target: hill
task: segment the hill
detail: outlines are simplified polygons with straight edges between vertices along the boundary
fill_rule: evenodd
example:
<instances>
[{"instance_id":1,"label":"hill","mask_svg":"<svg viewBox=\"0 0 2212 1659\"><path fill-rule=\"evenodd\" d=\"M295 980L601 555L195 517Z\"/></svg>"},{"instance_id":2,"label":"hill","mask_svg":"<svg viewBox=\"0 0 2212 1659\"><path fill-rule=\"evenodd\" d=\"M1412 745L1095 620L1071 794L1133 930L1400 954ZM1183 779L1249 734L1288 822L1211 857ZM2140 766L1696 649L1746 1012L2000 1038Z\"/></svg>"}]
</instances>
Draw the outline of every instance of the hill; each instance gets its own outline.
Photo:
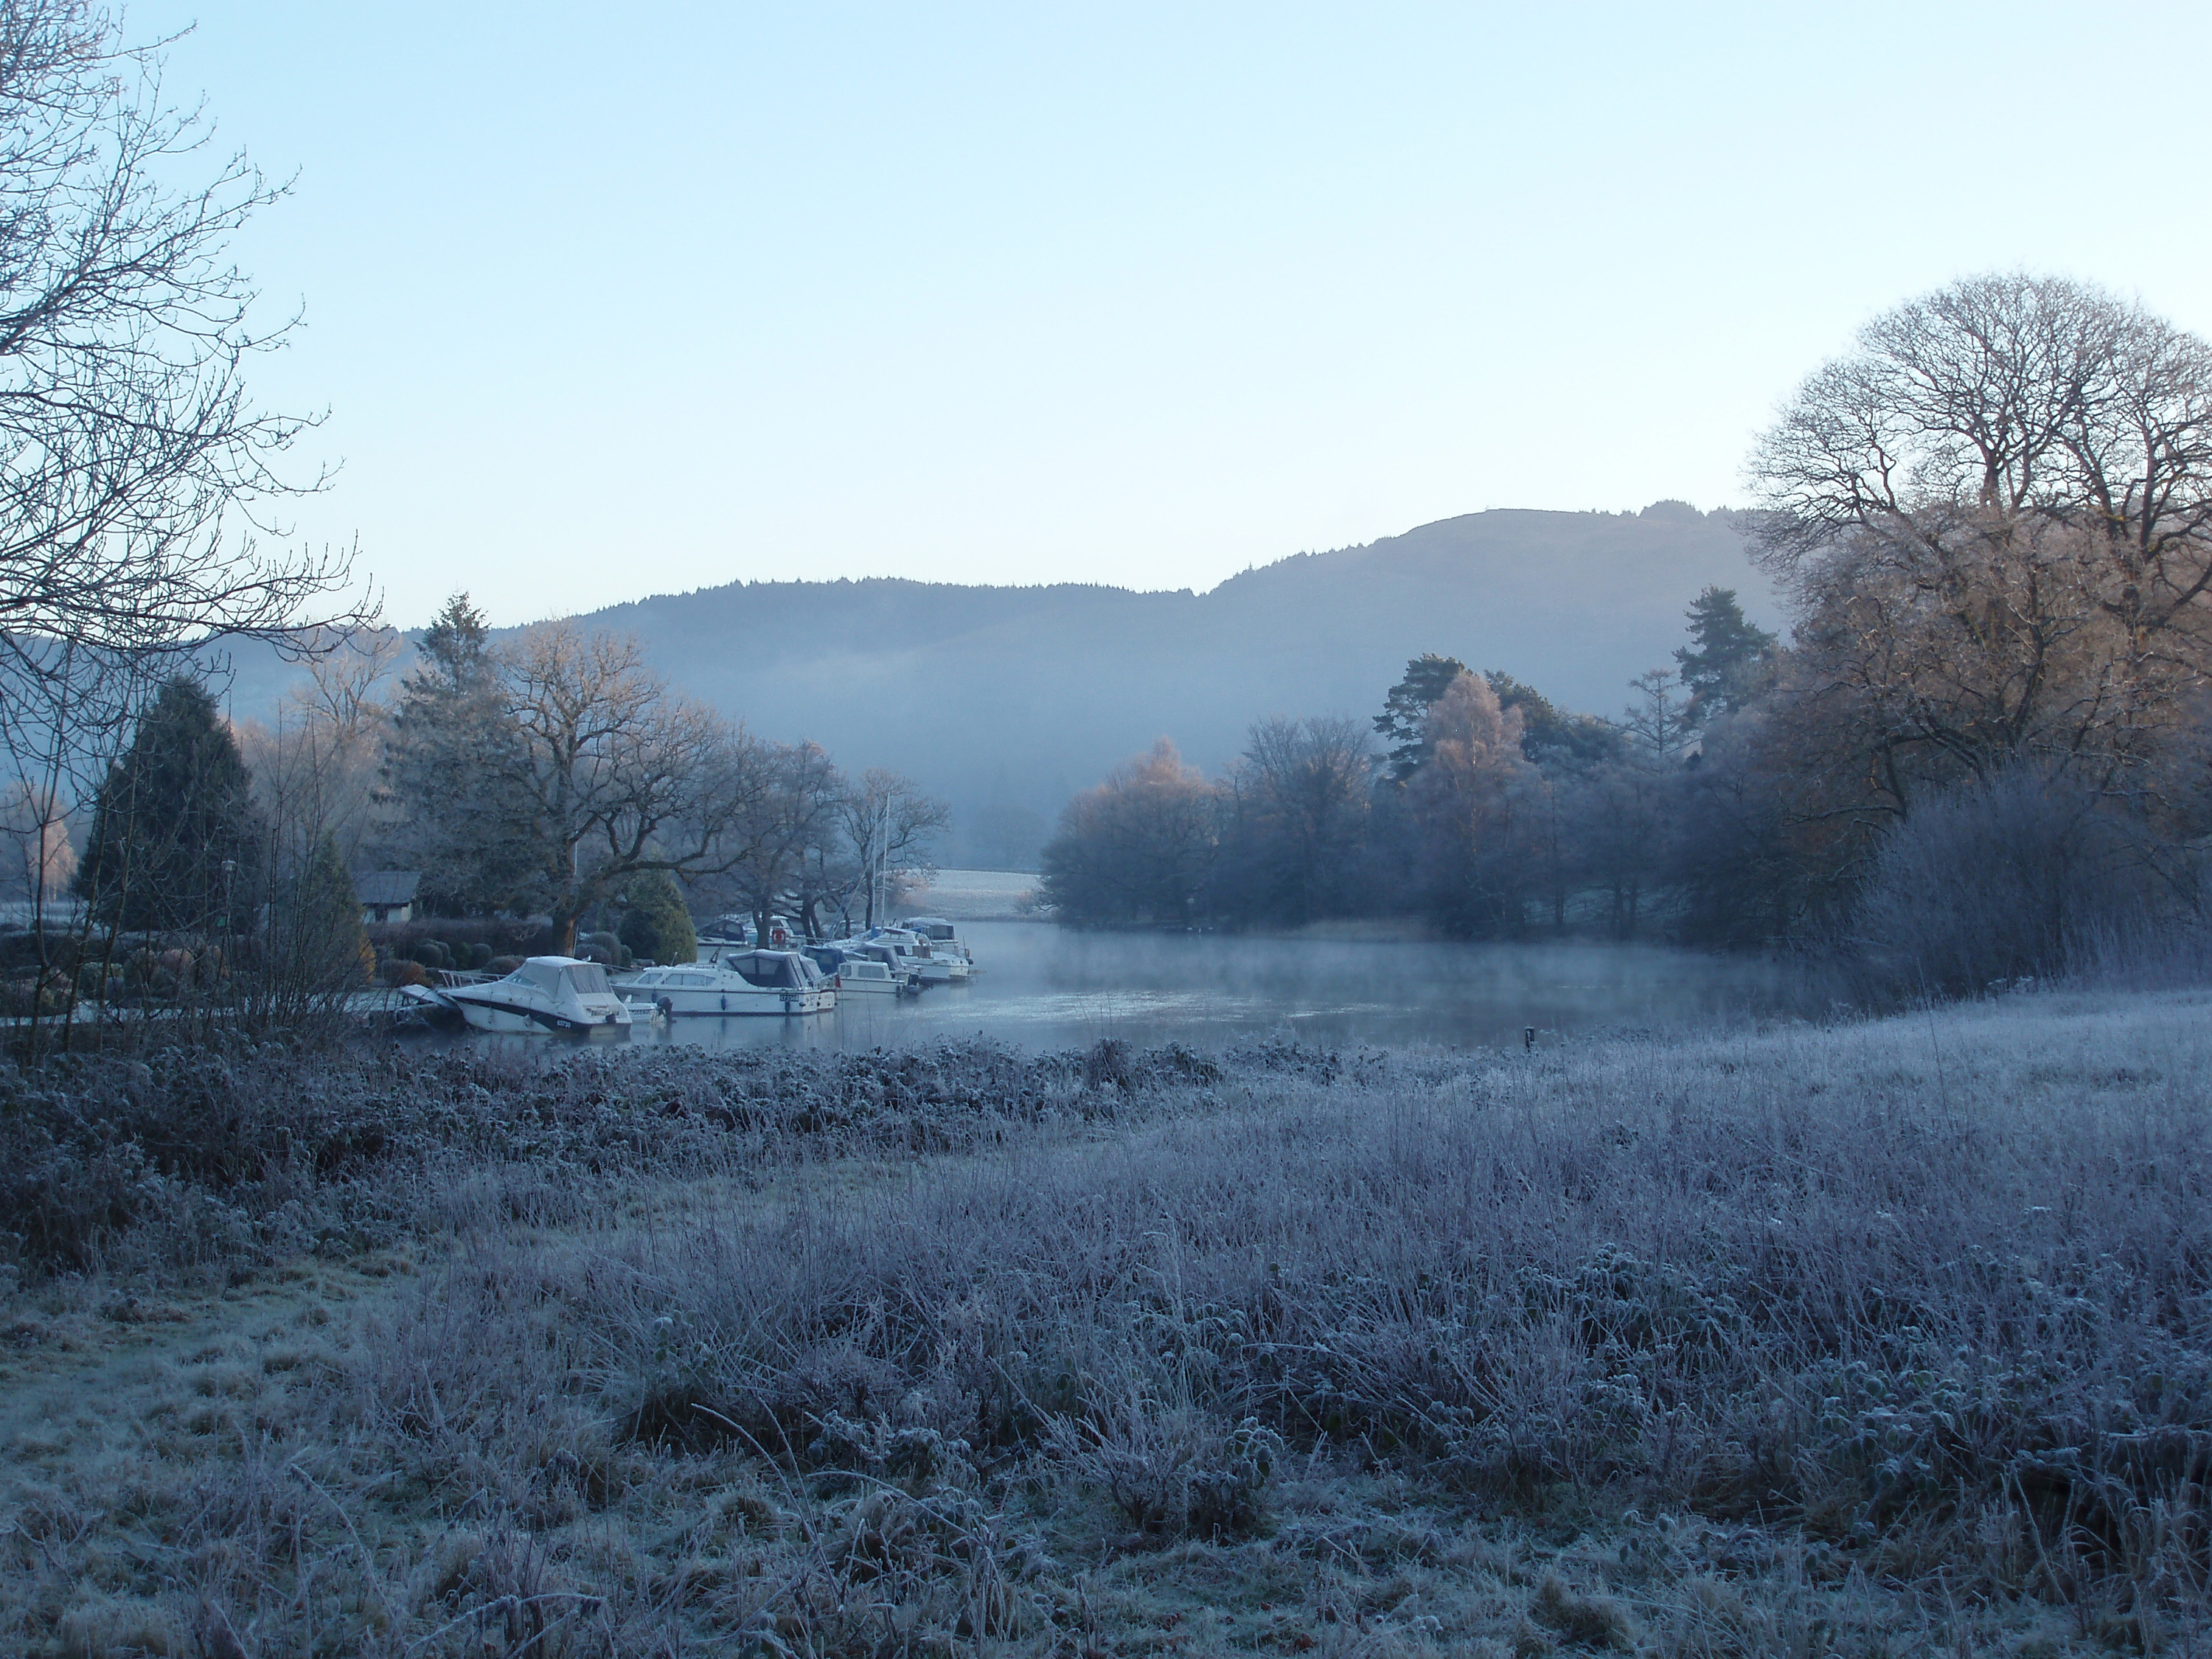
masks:
<instances>
[{"instance_id":1,"label":"hill","mask_svg":"<svg viewBox=\"0 0 2212 1659\"><path fill-rule=\"evenodd\" d=\"M1502 510L1455 517L1354 548L1295 556L1236 576L1208 592L1139 592L1107 586L979 587L885 580L738 584L615 606L578 620L638 635L658 668L684 689L780 739L814 738L847 765L896 767L951 800L963 832L947 854L991 866L1014 860L1067 796L1164 733L1209 771L1237 755L1251 720L1269 714L1373 714L1411 656L1431 650L1512 673L1572 708L1616 714L1634 674L1671 663L1687 603L1709 582L1739 588L1753 617L1771 624L1777 610L1766 585L1745 559L1733 516L1663 501L1633 515ZM243 662L235 706L246 713L265 697L269 670Z\"/></svg>"}]
</instances>

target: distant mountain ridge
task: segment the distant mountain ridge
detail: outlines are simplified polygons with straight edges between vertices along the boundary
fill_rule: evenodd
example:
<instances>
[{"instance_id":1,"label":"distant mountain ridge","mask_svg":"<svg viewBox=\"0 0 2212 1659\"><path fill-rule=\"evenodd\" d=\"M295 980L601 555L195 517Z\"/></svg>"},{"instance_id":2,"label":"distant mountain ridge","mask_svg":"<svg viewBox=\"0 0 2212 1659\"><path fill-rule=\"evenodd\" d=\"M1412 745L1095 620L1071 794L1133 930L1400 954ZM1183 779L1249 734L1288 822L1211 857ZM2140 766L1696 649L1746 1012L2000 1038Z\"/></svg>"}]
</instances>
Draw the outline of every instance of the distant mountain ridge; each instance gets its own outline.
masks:
<instances>
[{"instance_id":1,"label":"distant mountain ridge","mask_svg":"<svg viewBox=\"0 0 2212 1659\"><path fill-rule=\"evenodd\" d=\"M1772 625L1778 611L1770 586L1746 561L1735 517L1662 501L1634 514L1498 510L1445 520L1360 546L1296 556L1242 573L1206 592L1142 592L1102 586L965 586L883 578L824 582L744 583L618 605L575 620L637 636L655 666L682 689L778 739L813 738L849 769L884 764L909 774L953 802L957 823L996 804L1051 817L1068 795L1164 734L1209 771L1234 757L1252 720L1270 714L1374 714L1412 656L1431 650L1516 674L1566 707L1617 714L1635 674L1671 663L1689 601L1708 583L1737 588L1753 617ZM244 713L260 700L242 678L234 703Z\"/></svg>"}]
</instances>

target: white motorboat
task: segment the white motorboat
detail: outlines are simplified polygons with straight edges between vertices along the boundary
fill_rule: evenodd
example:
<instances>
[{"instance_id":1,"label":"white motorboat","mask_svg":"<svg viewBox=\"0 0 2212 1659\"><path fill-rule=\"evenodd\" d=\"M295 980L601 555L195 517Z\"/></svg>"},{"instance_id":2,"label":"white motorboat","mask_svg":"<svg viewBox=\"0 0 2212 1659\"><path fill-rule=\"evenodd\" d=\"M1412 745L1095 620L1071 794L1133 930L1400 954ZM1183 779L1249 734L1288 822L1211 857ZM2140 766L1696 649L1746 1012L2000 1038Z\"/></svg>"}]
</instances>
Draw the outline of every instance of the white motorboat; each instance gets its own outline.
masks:
<instances>
[{"instance_id":1,"label":"white motorboat","mask_svg":"<svg viewBox=\"0 0 2212 1659\"><path fill-rule=\"evenodd\" d=\"M796 1016L825 1012L835 1007L838 993L811 961L799 952L764 950L727 950L698 963L650 968L622 982L623 994L653 1004L667 1017Z\"/></svg>"},{"instance_id":2,"label":"white motorboat","mask_svg":"<svg viewBox=\"0 0 2212 1659\"><path fill-rule=\"evenodd\" d=\"M918 936L900 930L878 926L856 937L855 945L873 948L871 953L888 951L886 958L896 971L906 973L921 987L949 982L951 972L944 963L932 961Z\"/></svg>"},{"instance_id":3,"label":"white motorboat","mask_svg":"<svg viewBox=\"0 0 2212 1659\"><path fill-rule=\"evenodd\" d=\"M911 956L890 943L848 939L811 948L817 964L838 981L840 991L854 988L860 994L918 994L922 987Z\"/></svg>"},{"instance_id":4,"label":"white motorboat","mask_svg":"<svg viewBox=\"0 0 2212 1659\"><path fill-rule=\"evenodd\" d=\"M927 942L933 955L950 957L967 964L971 972L981 970L975 968L972 951L967 943L957 937L954 924L945 917L915 916L906 919L897 925L903 930L916 934Z\"/></svg>"},{"instance_id":5,"label":"white motorboat","mask_svg":"<svg viewBox=\"0 0 2212 1659\"><path fill-rule=\"evenodd\" d=\"M901 981L888 963L854 955L840 963L834 978L839 995L855 994L896 995L902 988Z\"/></svg>"},{"instance_id":6,"label":"white motorboat","mask_svg":"<svg viewBox=\"0 0 2212 1659\"><path fill-rule=\"evenodd\" d=\"M970 971L965 958L936 954L926 936L902 927L878 927L862 937L871 941L895 944L910 956L915 974L924 986L965 981Z\"/></svg>"},{"instance_id":7,"label":"white motorboat","mask_svg":"<svg viewBox=\"0 0 2212 1659\"><path fill-rule=\"evenodd\" d=\"M459 1012L471 1028L492 1032L605 1033L626 1030L633 1024L633 1013L611 984L604 966L572 957L532 957L504 977L475 982L406 988L409 996L427 1005Z\"/></svg>"}]
</instances>

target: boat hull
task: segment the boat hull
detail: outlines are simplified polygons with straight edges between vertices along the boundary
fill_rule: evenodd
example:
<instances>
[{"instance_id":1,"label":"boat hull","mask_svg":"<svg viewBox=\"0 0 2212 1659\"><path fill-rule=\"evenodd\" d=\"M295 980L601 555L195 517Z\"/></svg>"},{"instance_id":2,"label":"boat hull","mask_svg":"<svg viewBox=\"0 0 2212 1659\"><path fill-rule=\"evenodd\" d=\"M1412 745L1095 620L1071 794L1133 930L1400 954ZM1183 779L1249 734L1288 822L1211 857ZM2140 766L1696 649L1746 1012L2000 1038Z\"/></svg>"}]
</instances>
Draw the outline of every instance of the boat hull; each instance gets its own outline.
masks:
<instances>
[{"instance_id":1,"label":"boat hull","mask_svg":"<svg viewBox=\"0 0 2212 1659\"><path fill-rule=\"evenodd\" d=\"M632 994L652 999L669 1018L696 1018L794 1017L828 1012L836 1006L836 993L826 988L809 989L742 987L726 990L663 986L637 988Z\"/></svg>"},{"instance_id":2,"label":"boat hull","mask_svg":"<svg viewBox=\"0 0 2212 1659\"><path fill-rule=\"evenodd\" d=\"M576 1018L560 1012L447 993L447 999L471 1029L489 1032L516 1034L611 1035L628 1029L632 1022L627 1012L602 1018Z\"/></svg>"}]
</instances>

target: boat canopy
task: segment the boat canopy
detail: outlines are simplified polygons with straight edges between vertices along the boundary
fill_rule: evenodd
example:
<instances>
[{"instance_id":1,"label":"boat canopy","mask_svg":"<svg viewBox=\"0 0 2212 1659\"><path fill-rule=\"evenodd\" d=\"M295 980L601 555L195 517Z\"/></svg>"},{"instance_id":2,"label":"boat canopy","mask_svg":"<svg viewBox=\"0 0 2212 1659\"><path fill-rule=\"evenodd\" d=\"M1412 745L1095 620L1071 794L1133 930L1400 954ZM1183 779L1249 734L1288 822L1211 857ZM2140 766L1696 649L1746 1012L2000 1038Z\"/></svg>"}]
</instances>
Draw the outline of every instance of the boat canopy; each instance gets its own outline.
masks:
<instances>
[{"instance_id":1,"label":"boat canopy","mask_svg":"<svg viewBox=\"0 0 2212 1659\"><path fill-rule=\"evenodd\" d=\"M608 994L612 989L604 967L596 963L569 958L551 957L529 958L509 976L531 985L549 997L557 997L564 983L578 995Z\"/></svg>"},{"instance_id":2,"label":"boat canopy","mask_svg":"<svg viewBox=\"0 0 2212 1659\"><path fill-rule=\"evenodd\" d=\"M571 988L579 995L611 994L612 987L604 965L593 963L575 963L563 969L563 975Z\"/></svg>"},{"instance_id":3,"label":"boat canopy","mask_svg":"<svg viewBox=\"0 0 2212 1659\"><path fill-rule=\"evenodd\" d=\"M900 924L902 928L935 941L950 941L955 938L955 929L951 921L938 917L917 916L908 918Z\"/></svg>"},{"instance_id":4,"label":"boat canopy","mask_svg":"<svg viewBox=\"0 0 2212 1659\"><path fill-rule=\"evenodd\" d=\"M818 981L818 972L813 969L813 964L795 952L755 950L725 953L721 959L722 966L743 977L750 984L765 988L807 989Z\"/></svg>"}]
</instances>

